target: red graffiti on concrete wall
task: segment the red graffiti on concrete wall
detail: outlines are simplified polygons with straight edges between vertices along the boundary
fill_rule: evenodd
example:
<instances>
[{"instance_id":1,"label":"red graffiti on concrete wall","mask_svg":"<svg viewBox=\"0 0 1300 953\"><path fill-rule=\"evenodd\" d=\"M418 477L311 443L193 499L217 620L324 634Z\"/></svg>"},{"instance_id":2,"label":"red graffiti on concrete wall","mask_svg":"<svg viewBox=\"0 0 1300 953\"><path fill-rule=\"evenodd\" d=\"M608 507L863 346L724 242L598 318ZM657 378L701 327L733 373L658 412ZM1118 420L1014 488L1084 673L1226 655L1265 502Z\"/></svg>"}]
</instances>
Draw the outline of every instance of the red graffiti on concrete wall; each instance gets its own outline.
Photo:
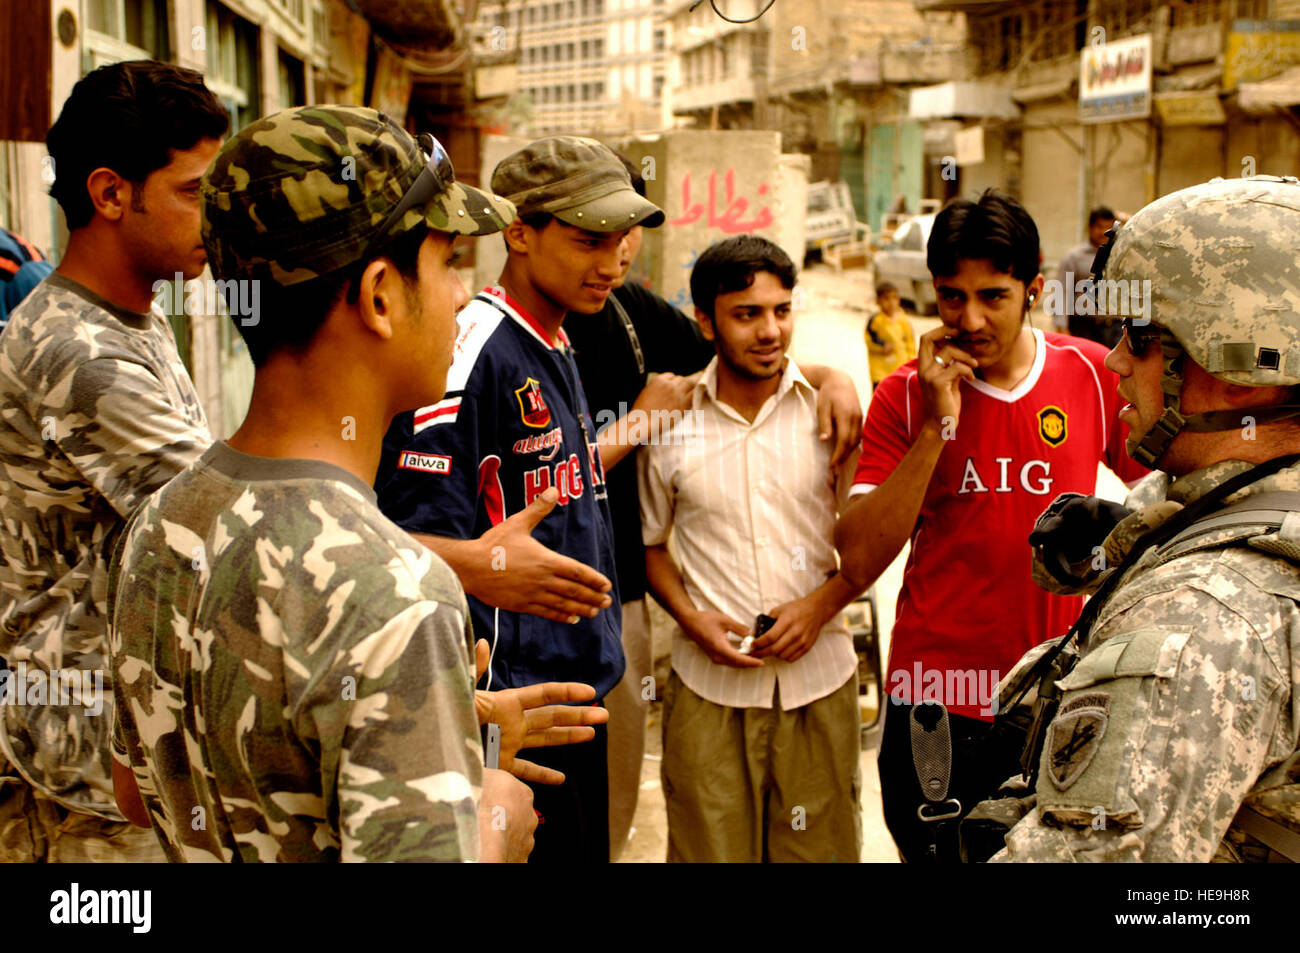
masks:
<instances>
[{"instance_id":1,"label":"red graffiti on concrete wall","mask_svg":"<svg viewBox=\"0 0 1300 953\"><path fill-rule=\"evenodd\" d=\"M774 220L770 207L763 205L752 219L743 220L750 203L746 198L735 196L734 169L729 168L725 173L723 194L724 210L720 215L717 211L717 171L711 172L708 178L707 203L692 203L691 186L691 174L687 173L682 180L682 202L684 211L681 216L670 221L670 225L690 225L700 220L707 210L706 225L711 228L717 228L727 234L736 234L754 231L768 227ZM765 196L769 190L768 184L761 184L758 188L758 196Z\"/></svg>"}]
</instances>

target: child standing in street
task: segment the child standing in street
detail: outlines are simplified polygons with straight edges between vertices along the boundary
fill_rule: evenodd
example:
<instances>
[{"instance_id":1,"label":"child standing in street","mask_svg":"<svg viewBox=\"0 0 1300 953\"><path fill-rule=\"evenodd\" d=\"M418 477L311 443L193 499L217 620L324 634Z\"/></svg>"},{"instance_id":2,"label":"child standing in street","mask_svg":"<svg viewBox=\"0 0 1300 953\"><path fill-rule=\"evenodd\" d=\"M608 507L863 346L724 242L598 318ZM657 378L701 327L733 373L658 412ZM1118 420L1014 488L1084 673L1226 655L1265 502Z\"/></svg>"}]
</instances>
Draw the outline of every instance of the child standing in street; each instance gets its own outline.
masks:
<instances>
[{"instance_id":1,"label":"child standing in street","mask_svg":"<svg viewBox=\"0 0 1300 953\"><path fill-rule=\"evenodd\" d=\"M900 295L895 286L883 281L876 289L878 312L866 321L865 337L868 351L870 376L874 386L900 366L916 357L916 345L910 322L901 307Z\"/></svg>"}]
</instances>

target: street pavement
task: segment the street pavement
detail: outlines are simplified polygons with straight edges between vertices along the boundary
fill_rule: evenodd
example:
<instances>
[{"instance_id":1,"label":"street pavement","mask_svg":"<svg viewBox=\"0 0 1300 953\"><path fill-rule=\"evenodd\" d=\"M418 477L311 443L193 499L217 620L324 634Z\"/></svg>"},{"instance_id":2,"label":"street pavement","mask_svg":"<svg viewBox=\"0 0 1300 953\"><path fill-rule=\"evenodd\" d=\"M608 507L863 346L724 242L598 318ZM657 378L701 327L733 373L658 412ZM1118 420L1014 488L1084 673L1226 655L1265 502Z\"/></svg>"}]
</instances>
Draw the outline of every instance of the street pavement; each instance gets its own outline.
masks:
<instances>
[{"instance_id":1,"label":"street pavement","mask_svg":"<svg viewBox=\"0 0 1300 953\"><path fill-rule=\"evenodd\" d=\"M856 381L864 410L870 401L871 389L864 338L865 319L876 310L869 270L856 269L837 274L826 266L814 265L800 273L792 346L793 358L800 363L829 365L849 372ZM662 862L666 855L666 819L660 779L661 743L660 702L651 705L639 801L631 835L619 862ZM899 858L883 821L876 758L877 728L861 756L863 843L861 858L864 862L897 863ZM908 550L906 546L875 585L882 659L887 659L897 597ZM657 681L665 679L672 620L650 599ZM1124 485L1105 468L1099 468L1098 494L1116 500L1123 499ZM917 336L939 325L939 319L909 314ZM1039 309L1030 316L1034 326L1049 331L1052 323Z\"/></svg>"}]
</instances>

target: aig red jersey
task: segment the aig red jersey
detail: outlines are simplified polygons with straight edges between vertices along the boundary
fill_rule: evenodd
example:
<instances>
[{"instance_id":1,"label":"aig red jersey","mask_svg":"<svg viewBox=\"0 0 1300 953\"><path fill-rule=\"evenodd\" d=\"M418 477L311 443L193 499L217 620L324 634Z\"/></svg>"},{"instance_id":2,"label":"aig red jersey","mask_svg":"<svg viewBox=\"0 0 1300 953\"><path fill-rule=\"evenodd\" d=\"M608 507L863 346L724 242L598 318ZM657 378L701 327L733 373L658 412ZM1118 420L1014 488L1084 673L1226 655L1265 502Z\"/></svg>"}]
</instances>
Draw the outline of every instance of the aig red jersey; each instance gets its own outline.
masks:
<instances>
[{"instance_id":1,"label":"aig red jersey","mask_svg":"<svg viewBox=\"0 0 1300 953\"><path fill-rule=\"evenodd\" d=\"M1062 492L1094 493L1099 461L1128 483L1147 473L1124 452L1127 427L1116 418L1123 401L1116 395L1117 377L1102 365L1107 351L1095 342L1033 330L1037 355L1028 377L1013 391L1004 391L979 381L962 385L960 418L945 445L932 476L914 529L893 631L886 688L890 695L908 703L941 700L955 714L990 720L989 697L996 682L1030 647L1067 631L1081 612L1083 598L1050 595L1032 582L1029 536L1037 516ZM918 435L925 418L916 363L912 360L878 384L867 414L862 451L852 493L863 494L886 481Z\"/></svg>"}]
</instances>

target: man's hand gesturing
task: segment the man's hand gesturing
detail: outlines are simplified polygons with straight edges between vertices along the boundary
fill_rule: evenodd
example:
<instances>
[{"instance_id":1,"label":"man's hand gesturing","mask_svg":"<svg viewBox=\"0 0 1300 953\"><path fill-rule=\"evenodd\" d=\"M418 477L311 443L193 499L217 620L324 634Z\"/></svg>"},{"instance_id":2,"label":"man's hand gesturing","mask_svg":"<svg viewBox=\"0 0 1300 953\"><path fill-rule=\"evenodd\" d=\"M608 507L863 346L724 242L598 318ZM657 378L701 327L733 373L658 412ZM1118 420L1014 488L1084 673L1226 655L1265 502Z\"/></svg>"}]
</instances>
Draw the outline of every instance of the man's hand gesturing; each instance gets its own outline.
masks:
<instances>
[{"instance_id":1,"label":"man's hand gesturing","mask_svg":"<svg viewBox=\"0 0 1300 953\"><path fill-rule=\"evenodd\" d=\"M557 622L574 623L582 617L595 617L599 611L611 605L611 582L605 576L580 562L551 550L532 537L532 532L558 502L558 491L551 486L528 506L483 534L478 540L480 555L472 572L462 573L462 582L468 592L487 604L509 611L537 615Z\"/></svg>"},{"instance_id":2,"label":"man's hand gesturing","mask_svg":"<svg viewBox=\"0 0 1300 953\"><path fill-rule=\"evenodd\" d=\"M564 783L563 773L516 757L517 752L522 749L586 742L595 737L594 725L608 722L608 710L592 705L576 707L563 703L592 701L595 696L595 688L582 682L546 682L520 688L475 692L475 705L479 724L495 723L501 727L499 767L523 780L551 785ZM488 666L489 646L486 640L479 640L475 645L477 677L481 679Z\"/></svg>"}]
</instances>

